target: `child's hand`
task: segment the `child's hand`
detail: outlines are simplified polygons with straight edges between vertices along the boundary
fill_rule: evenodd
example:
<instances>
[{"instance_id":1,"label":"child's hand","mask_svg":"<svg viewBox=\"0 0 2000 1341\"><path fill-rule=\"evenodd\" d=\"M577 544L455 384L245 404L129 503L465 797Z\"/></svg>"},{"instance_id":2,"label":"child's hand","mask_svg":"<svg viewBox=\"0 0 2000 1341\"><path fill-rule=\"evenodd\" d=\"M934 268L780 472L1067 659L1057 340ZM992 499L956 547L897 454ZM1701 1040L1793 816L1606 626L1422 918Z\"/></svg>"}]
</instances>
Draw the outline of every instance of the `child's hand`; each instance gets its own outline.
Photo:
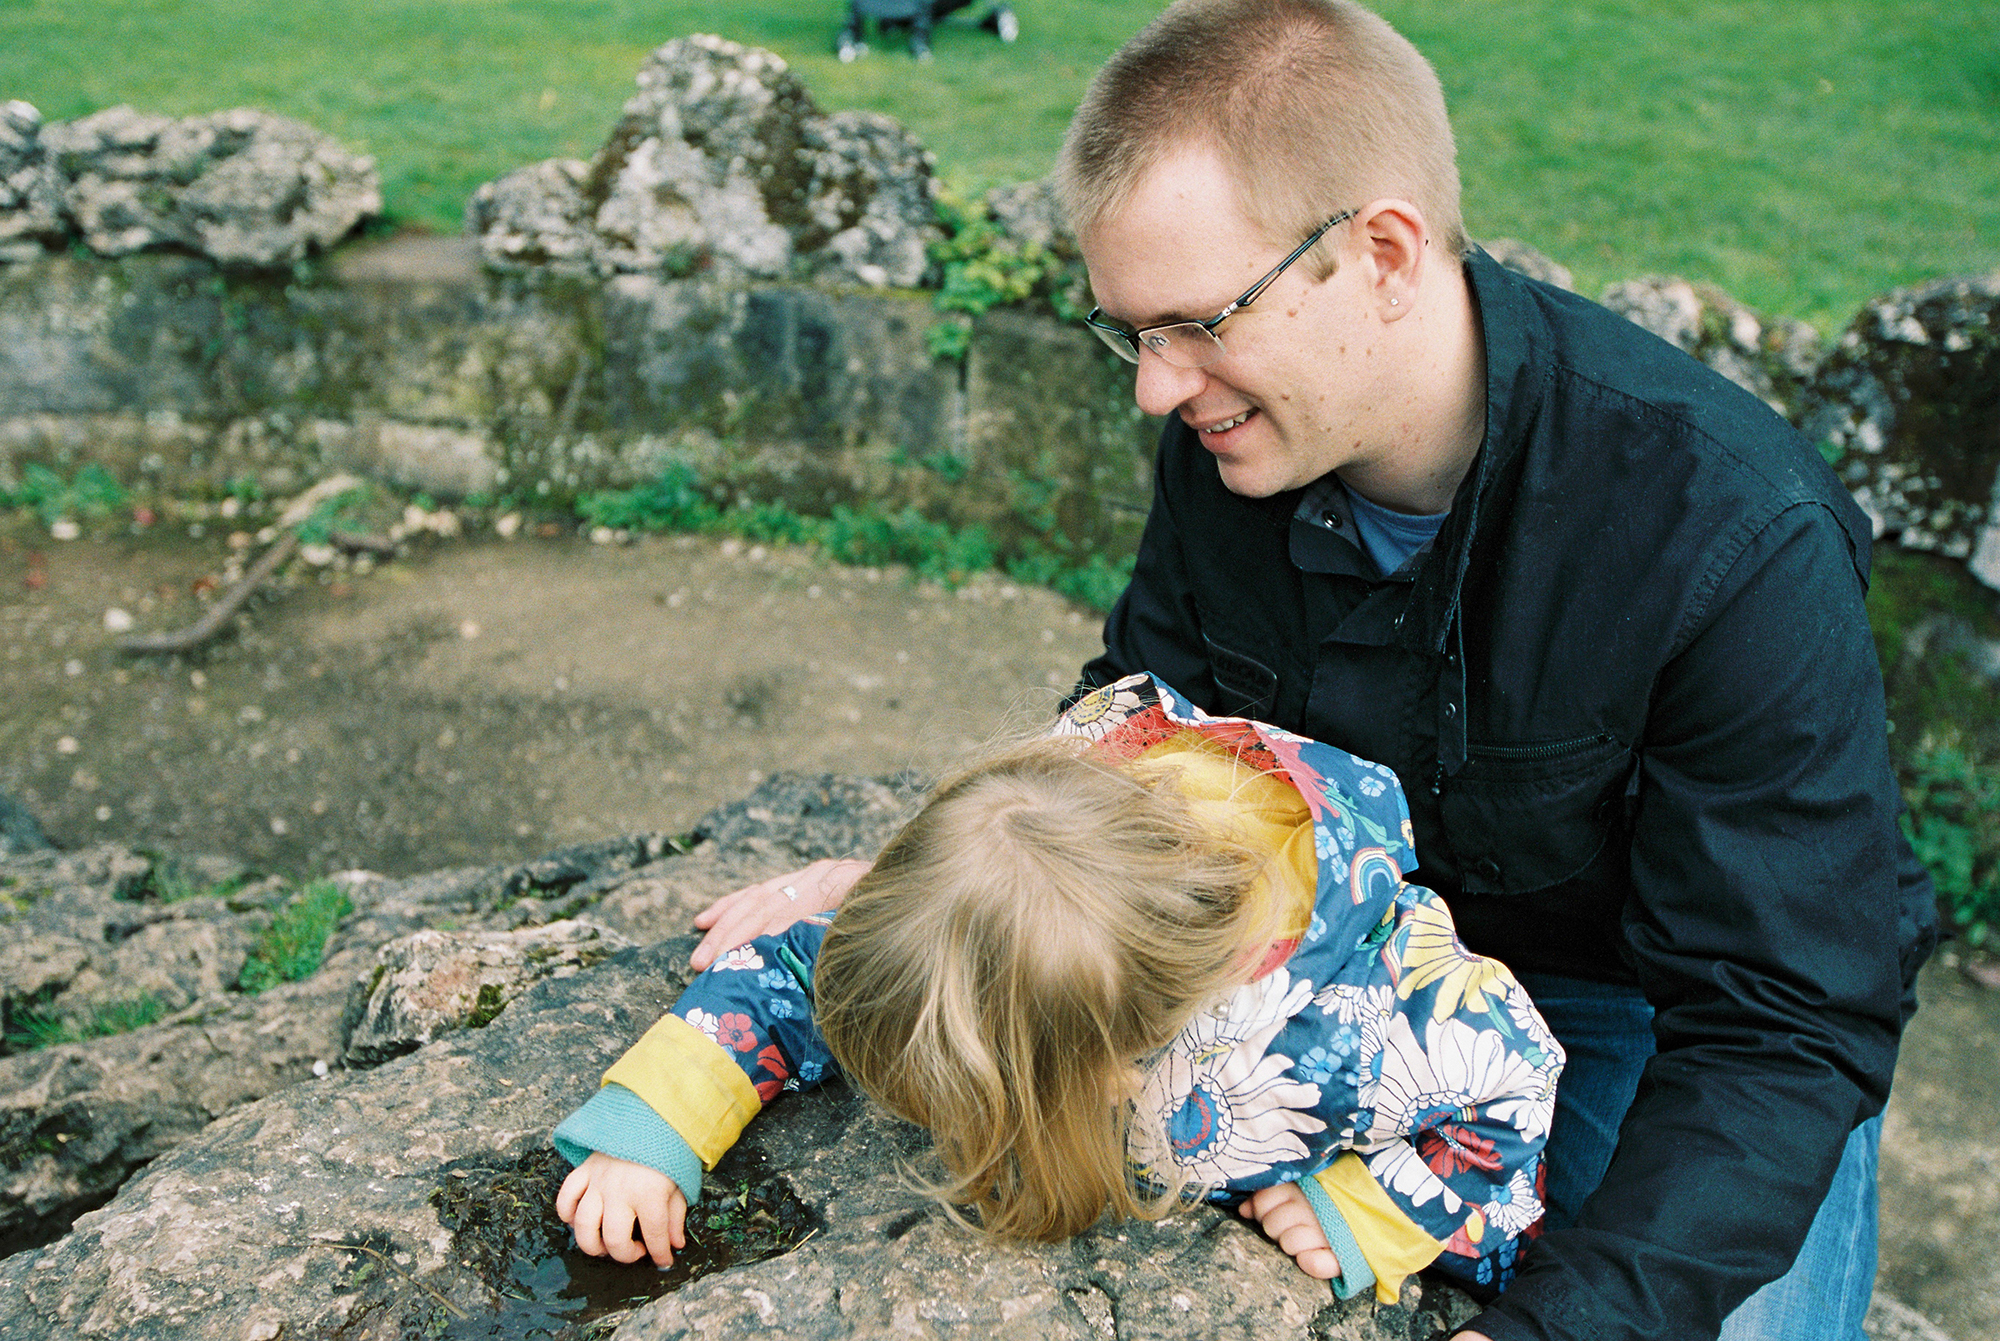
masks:
<instances>
[{"instance_id":1,"label":"child's hand","mask_svg":"<svg viewBox=\"0 0 2000 1341\"><path fill-rule=\"evenodd\" d=\"M1283 1182L1259 1190L1241 1204L1240 1213L1246 1218L1257 1221L1265 1234L1286 1252L1307 1275L1316 1279L1331 1280L1341 1275L1340 1265L1310 1204L1295 1183Z\"/></svg>"},{"instance_id":2,"label":"child's hand","mask_svg":"<svg viewBox=\"0 0 2000 1341\"><path fill-rule=\"evenodd\" d=\"M595 1152L569 1174L558 1193L556 1208L561 1219L572 1227L578 1247L590 1255L607 1255L622 1263L633 1263L650 1254L653 1263L663 1268L672 1265L673 1250L685 1248L684 1222L688 1204L674 1181L650 1167Z\"/></svg>"},{"instance_id":3,"label":"child's hand","mask_svg":"<svg viewBox=\"0 0 2000 1341\"><path fill-rule=\"evenodd\" d=\"M690 956L690 966L703 971L722 954L762 935L777 935L806 915L834 910L872 863L849 859L817 861L800 870L760 882L721 897L694 918L695 926L708 932Z\"/></svg>"}]
</instances>

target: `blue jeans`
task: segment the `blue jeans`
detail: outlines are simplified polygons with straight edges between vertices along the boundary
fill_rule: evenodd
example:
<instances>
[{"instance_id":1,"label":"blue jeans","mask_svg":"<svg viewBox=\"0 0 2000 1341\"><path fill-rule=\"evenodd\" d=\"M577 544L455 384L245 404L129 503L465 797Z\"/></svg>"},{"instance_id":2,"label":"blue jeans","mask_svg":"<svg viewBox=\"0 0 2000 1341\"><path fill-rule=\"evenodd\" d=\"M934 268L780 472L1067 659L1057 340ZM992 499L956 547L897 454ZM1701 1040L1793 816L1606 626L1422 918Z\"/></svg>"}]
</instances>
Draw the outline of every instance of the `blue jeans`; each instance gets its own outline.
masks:
<instances>
[{"instance_id":1,"label":"blue jeans","mask_svg":"<svg viewBox=\"0 0 2000 1341\"><path fill-rule=\"evenodd\" d=\"M1610 1164L1622 1120L1633 1099L1644 1064L1653 1052L1652 1011L1636 990L1549 975L1523 973L1517 975L1568 1054L1546 1152L1548 1221L1552 1229L1572 1222ZM1853 1130L1831 1188L1789 1273L1758 1290L1724 1321L1720 1341L1864 1341L1861 1325L1872 1292L1877 1252L1877 1157L1882 1119L1874 1118Z\"/></svg>"}]
</instances>

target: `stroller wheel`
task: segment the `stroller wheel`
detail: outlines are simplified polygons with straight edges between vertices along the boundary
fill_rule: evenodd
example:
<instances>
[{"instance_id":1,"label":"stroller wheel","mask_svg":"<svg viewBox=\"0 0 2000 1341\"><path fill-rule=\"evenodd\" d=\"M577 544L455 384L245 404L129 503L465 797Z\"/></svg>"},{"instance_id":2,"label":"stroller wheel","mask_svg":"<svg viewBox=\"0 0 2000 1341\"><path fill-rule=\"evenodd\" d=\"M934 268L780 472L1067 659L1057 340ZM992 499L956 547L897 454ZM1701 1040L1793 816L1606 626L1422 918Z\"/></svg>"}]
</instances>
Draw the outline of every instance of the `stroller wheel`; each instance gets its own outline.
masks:
<instances>
[{"instance_id":1,"label":"stroller wheel","mask_svg":"<svg viewBox=\"0 0 2000 1341\"><path fill-rule=\"evenodd\" d=\"M860 57L867 54L867 47L852 30L843 29L837 37L835 50L838 59L844 64L853 62Z\"/></svg>"},{"instance_id":2,"label":"stroller wheel","mask_svg":"<svg viewBox=\"0 0 2000 1341\"><path fill-rule=\"evenodd\" d=\"M1019 33L1019 22L1011 8L1003 5L996 8L995 29L1002 43L1011 43L1017 40Z\"/></svg>"}]
</instances>

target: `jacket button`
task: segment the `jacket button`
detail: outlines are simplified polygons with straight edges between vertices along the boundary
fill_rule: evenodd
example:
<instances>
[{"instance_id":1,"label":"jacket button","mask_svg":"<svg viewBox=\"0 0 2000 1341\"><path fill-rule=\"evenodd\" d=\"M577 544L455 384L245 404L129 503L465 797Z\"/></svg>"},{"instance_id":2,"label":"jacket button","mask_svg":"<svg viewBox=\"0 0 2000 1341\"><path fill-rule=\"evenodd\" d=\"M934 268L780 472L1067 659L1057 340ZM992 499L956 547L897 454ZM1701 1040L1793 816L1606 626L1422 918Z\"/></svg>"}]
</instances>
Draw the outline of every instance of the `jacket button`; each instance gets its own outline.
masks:
<instances>
[{"instance_id":1,"label":"jacket button","mask_svg":"<svg viewBox=\"0 0 2000 1341\"><path fill-rule=\"evenodd\" d=\"M1483 880L1495 884L1499 883L1501 876L1501 868L1495 859L1488 857L1479 859L1473 866L1473 872Z\"/></svg>"},{"instance_id":2,"label":"jacket button","mask_svg":"<svg viewBox=\"0 0 2000 1341\"><path fill-rule=\"evenodd\" d=\"M1443 706L1443 715L1448 720L1454 719L1457 715L1458 710L1458 706L1455 702L1447 701Z\"/></svg>"}]
</instances>

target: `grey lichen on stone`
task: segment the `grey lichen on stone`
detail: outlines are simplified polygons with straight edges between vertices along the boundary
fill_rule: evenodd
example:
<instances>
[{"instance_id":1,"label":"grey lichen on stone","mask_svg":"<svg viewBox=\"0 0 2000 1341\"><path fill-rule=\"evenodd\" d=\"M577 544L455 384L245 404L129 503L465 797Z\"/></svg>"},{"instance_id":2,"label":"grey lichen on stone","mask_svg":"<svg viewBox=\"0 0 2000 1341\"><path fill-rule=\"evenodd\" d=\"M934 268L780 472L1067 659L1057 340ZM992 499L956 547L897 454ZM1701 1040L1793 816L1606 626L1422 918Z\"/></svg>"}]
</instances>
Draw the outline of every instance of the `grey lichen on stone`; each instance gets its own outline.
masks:
<instances>
[{"instance_id":1,"label":"grey lichen on stone","mask_svg":"<svg viewBox=\"0 0 2000 1341\"><path fill-rule=\"evenodd\" d=\"M342 1059L351 1067L370 1065L410 1052L453 1030L485 1026L528 987L545 976L569 976L632 944L618 933L584 922L566 920L517 931L452 932L427 928L381 947L360 1016L348 1035Z\"/></svg>"},{"instance_id":2,"label":"grey lichen on stone","mask_svg":"<svg viewBox=\"0 0 2000 1341\"><path fill-rule=\"evenodd\" d=\"M706 34L671 40L648 56L616 126L588 165L562 159L529 166L480 188L467 208L467 224L490 267L505 271L545 267L565 273L636 273L678 278L698 274L722 280L802 278L876 287L916 285L929 268L927 245L935 236L933 158L899 123L875 113L823 113L787 63L774 54Z\"/></svg>"},{"instance_id":3,"label":"grey lichen on stone","mask_svg":"<svg viewBox=\"0 0 2000 1341\"><path fill-rule=\"evenodd\" d=\"M245 108L180 119L142 113L122 104L74 121L45 124L30 141L24 104L9 104L0 144L0 174L12 160L28 163L23 145L35 144L43 164L42 178L28 178L30 189L0 188L0 247L16 236L52 241L34 202L46 198L46 178L54 177L61 217L90 249L110 258L161 246L179 246L227 265L265 268L289 265L330 246L383 206L374 160L351 154L325 134L290 118ZM8 193L28 203L9 204Z\"/></svg>"},{"instance_id":4,"label":"grey lichen on stone","mask_svg":"<svg viewBox=\"0 0 2000 1341\"><path fill-rule=\"evenodd\" d=\"M72 232L62 213L62 182L40 139L43 126L40 112L30 104L16 99L0 105L0 262L30 260L65 242Z\"/></svg>"},{"instance_id":5,"label":"grey lichen on stone","mask_svg":"<svg viewBox=\"0 0 2000 1341\"><path fill-rule=\"evenodd\" d=\"M2000 358L2000 272L1898 289L1867 304L1845 331L1810 387L1801 421L1807 435L1832 447L1843 480L1873 520L1878 536L1894 535L1904 546L1966 560L1973 574L1990 587L2000 584Z\"/></svg>"},{"instance_id":6,"label":"grey lichen on stone","mask_svg":"<svg viewBox=\"0 0 2000 1341\"><path fill-rule=\"evenodd\" d=\"M1610 284L1598 300L1604 305L1687 352L1757 396L1785 417L1795 418L1803 389L1814 373L1823 349L1818 331L1805 322L1762 315L1715 286L1672 277L1651 276Z\"/></svg>"}]
</instances>

